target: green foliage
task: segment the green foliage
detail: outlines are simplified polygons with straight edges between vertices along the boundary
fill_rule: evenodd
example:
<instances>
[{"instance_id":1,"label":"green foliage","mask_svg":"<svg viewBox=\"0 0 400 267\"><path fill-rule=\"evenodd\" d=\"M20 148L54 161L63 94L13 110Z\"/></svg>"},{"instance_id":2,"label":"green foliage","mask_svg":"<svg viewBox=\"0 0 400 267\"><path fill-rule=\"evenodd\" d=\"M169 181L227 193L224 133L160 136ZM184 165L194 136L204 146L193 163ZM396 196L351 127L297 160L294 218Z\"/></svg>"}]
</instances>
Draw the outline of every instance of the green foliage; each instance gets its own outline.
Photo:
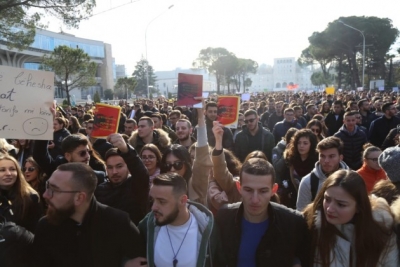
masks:
<instances>
[{"instance_id":1,"label":"green foliage","mask_svg":"<svg viewBox=\"0 0 400 267\"><path fill-rule=\"evenodd\" d=\"M79 88L82 89L96 84L95 75L97 68L97 64L93 62L90 62L90 57L83 50L78 48L76 49L65 46L57 46L50 55L44 55L41 68L45 70L49 70L54 71L57 81L61 81L66 92L68 104L70 105L70 91L75 88Z\"/></svg>"},{"instance_id":2,"label":"green foliage","mask_svg":"<svg viewBox=\"0 0 400 267\"><path fill-rule=\"evenodd\" d=\"M131 98L128 96L131 95L127 92L134 92L135 88L136 88L138 83L137 82L133 77L127 78L129 77L125 77L123 78L119 78L114 88L114 91L118 92L118 95L121 96L121 91L122 93L122 97L120 99L125 98L123 99L127 99Z\"/></svg>"},{"instance_id":3,"label":"green foliage","mask_svg":"<svg viewBox=\"0 0 400 267\"><path fill-rule=\"evenodd\" d=\"M93 100L95 103L100 103L101 101L100 95L99 94L97 90L94 95Z\"/></svg>"},{"instance_id":4,"label":"green foliage","mask_svg":"<svg viewBox=\"0 0 400 267\"><path fill-rule=\"evenodd\" d=\"M221 47L217 48L209 47L201 50L197 59L193 63L193 67L207 69L209 73L214 74L216 78L217 84L217 93L220 93L220 85L225 84L228 89L228 94L230 91L230 85L233 84L235 85L237 90L239 91L241 87L241 84L245 85L246 76L250 73L256 73L258 66L257 62L250 59L246 59L238 58L234 54L230 52L226 49ZM243 91L245 88L243 86Z\"/></svg>"},{"instance_id":5,"label":"green foliage","mask_svg":"<svg viewBox=\"0 0 400 267\"><path fill-rule=\"evenodd\" d=\"M135 65L135 70L132 75L137 84L135 90L134 88L134 93L135 93L139 95L146 94L147 96L147 81L146 68L148 65L149 84L149 86L154 86L157 77L154 75L154 71L152 66L147 64L149 63L146 59L142 59Z\"/></svg>"},{"instance_id":6,"label":"green foliage","mask_svg":"<svg viewBox=\"0 0 400 267\"><path fill-rule=\"evenodd\" d=\"M363 17L350 16L352 17L342 17L328 24L327 28L321 32L314 32L309 38L310 45L302 51L301 57L298 59L300 65L310 65L319 64L323 75L323 79L326 83L330 78L330 72L335 64L338 75L338 87L341 87L342 77L347 82L352 85L362 86L362 84L368 84L368 81L360 81L362 66L363 36L355 30L344 25L343 23L362 31L365 37L366 50L365 57L366 66L365 67L369 79L376 79L380 77L385 77L387 72L385 56L389 51L391 46L399 35L399 30L393 27L391 20L387 18L369 17L361 16ZM368 69L368 62L373 62L374 66Z\"/></svg>"},{"instance_id":7,"label":"green foliage","mask_svg":"<svg viewBox=\"0 0 400 267\"><path fill-rule=\"evenodd\" d=\"M113 100L113 97L114 93L112 89L108 89L104 90L104 99L107 100Z\"/></svg>"},{"instance_id":8,"label":"green foliage","mask_svg":"<svg viewBox=\"0 0 400 267\"><path fill-rule=\"evenodd\" d=\"M61 19L67 26L77 28L81 20L85 19L91 14L93 9L96 4L96 0L27 0L21 1L9 0L7 1L0 1L0 39L6 40L9 48L15 47L19 49L23 49L29 46L34 41L34 37L36 32L36 28L45 28L45 25L40 21L45 17L49 15Z\"/></svg>"}]
</instances>

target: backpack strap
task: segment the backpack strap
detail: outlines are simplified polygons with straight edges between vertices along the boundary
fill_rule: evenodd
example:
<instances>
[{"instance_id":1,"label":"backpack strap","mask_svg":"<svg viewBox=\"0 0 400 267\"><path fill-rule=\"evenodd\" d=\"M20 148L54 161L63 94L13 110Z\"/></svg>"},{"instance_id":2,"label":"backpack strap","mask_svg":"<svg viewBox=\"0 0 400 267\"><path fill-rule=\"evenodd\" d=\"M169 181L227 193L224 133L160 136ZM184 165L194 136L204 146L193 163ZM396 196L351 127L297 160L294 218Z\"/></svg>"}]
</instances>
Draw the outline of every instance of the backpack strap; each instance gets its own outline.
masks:
<instances>
[{"instance_id":1,"label":"backpack strap","mask_svg":"<svg viewBox=\"0 0 400 267\"><path fill-rule=\"evenodd\" d=\"M315 173L313 172L311 172L310 180L311 186L311 192L312 198L311 196L311 201L314 201L315 198L318 190L319 180Z\"/></svg>"}]
</instances>

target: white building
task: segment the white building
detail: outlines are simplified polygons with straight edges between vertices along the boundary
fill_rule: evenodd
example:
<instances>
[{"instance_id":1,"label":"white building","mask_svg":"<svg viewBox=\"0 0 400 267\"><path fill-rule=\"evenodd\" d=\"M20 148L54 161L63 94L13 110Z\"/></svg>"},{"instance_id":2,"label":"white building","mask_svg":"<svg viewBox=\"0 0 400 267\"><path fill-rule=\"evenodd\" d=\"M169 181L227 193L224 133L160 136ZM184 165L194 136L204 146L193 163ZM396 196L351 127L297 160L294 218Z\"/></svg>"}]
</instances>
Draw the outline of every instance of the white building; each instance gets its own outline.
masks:
<instances>
[{"instance_id":1,"label":"white building","mask_svg":"<svg viewBox=\"0 0 400 267\"><path fill-rule=\"evenodd\" d=\"M289 57L285 58L278 58L274 59L274 66L270 66L263 64L260 65L256 74L249 74L246 76L252 80L252 85L248 88L248 92L264 92L276 90L287 90L287 85L297 85L298 90L309 90L314 88L311 82L312 71L308 68L301 68L298 64L294 57ZM208 74L206 70L192 69L181 69L177 69L172 71L159 71L154 73L157 77L156 86L162 94L166 95L168 92L171 93L176 94L178 81L178 73L201 74L203 75L203 91L216 91L217 86L215 76ZM222 83L220 89L221 93L226 92L226 87ZM241 86L240 93L243 93L243 86ZM236 89L234 85L231 85L231 89Z\"/></svg>"}]
</instances>

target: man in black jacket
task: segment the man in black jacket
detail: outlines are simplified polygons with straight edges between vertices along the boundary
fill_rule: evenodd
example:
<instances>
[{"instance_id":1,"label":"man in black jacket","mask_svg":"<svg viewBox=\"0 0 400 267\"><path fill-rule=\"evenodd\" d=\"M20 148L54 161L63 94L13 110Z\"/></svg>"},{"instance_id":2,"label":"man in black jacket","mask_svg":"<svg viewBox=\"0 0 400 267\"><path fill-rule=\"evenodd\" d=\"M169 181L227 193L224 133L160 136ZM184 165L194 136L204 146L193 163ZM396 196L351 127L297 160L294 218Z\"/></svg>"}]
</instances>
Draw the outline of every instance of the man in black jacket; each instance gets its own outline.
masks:
<instances>
[{"instance_id":1,"label":"man in black jacket","mask_svg":"<svg viewBox=\"0 0 400 267\"><path fill-rule=\"evenodd\" d=\"M115 147L107 151L105 156L108 178L104 183L99 185L95 192L96 199L101 203L126 212L130 215L131 220L137 225L144 217L147 214L149 206L148 198L149 186L149 177L147 169L140 158L136 150L125 142L123 138L120 134L112 134L106 139Z\"/></svg>"},{"instance_id":2,"label":"man in black jacket","mask_svg":"<svg viewBox=\"0 0 400 267\"><path fill-rule=\"evenodd\" d=\"M397 111L396 106L392 103L388 102L382 106L382 110L385 114L381 117L373 121L370 126L369 133L369 139L372 144L378 147L381 147L384 141L390 130L397 127L400 123L400 118L396 117Z\"/></svg>"},{"instance_id":3,"label":"man in black jacket","mask_svg":"<svg viewBox=\"0 0 400 267\"><path fill-rule=\"evenodd\" d=\"M64 157L53 158L50 154L47 147L49 141L43 140L36 140L34 146L33 157L42 169L49 178L59 165L70 162L81 162L90 165L91 154L93 153L90 149L88 145L89 141L86 136L79 134L72 134L64 139L61 144L61 147L64 154ZM106 176L104 171L94 170L95 173L98 179L98 185L104 182Z\"/></svg>"},{"instance_id":4,"label":"man in black jacket","mask_svg":"<svg viewBox=\"0 0 400 267\"><path fill-rule=\"evenodd\" d=\"M43 267L71 266L78 267L136 266L140 266L140 262L144 261L145 249L143 241L140 237L137 227L131 222L127 213L112 208L98 203L93 195L97 183L97 179L93 171L88 165L80 163L68 163L59 166L47 182L44 197L48 205L47 215L40 220L37 227L33 244L34 266Z\"/></svg>"},{"instance_id":5,"label":"man in black jacket","mask_svg":"<svg viewBox=\"0 0 400 267\"><path fill-rule=\"evenodd\" d=\"M217 103L213 102L208 102L206 105L205 110L206 126L207 130L208 142L211 147L215 147L215 138L212 131L213 126L213 122L217 120L218 114L218 108ZM223 148L233 151L233 136L232 132L229 128L225 127L224 126L223 144ZM194 132L194 136L197 140L197 127Z\"/></svg>"},{"instance_id":6,"label":"man in black jacket","mask_svg":"<svg viewBox=\"0 0 400 267\"><path fill-rule=\"evenodd\" d=\"M363 162L362 158L363 146L367 141L367 137L365 133L356 125L357 121L356 116L356 112L351 111L344 114L344 124L334 136L340 138L344 144L343 155L343 160L351 169L355 171L362 167Z\"/></svg>"},{"instance_id":7,"label":"man in black jacket","mask_svg":"<svg viewBox=\"0 0 400 267\"><path fill-rule=\"evenodd\" d=\"M333 104L333 111L330 112L325 119L325 124L329 130L330 135L332 135L336 133L342 127L343 123L343 117L344 113L343 108L343 104L340 100L336 100Z\"/></svg>"},{"instance_id":8,"label":"man in black jacket","mask_svg":"<svg viewBox=\"0 0 400 267\"><path fill-rule=\"evenodd\" d=\"M309 256L310 236L306 222L301 214L276 203L271 203L270 199L277 189L275 182L275 172L272 165L263 159L253 158L243 164L240 176L240 193L242 196L242 203L230 204L226 207L220 209L216 217L216 220L220 230L223 250L229 267L238 266L272 266L276 267L299 266L305 267L309 266Z\"/></svg>"}]
</instances>

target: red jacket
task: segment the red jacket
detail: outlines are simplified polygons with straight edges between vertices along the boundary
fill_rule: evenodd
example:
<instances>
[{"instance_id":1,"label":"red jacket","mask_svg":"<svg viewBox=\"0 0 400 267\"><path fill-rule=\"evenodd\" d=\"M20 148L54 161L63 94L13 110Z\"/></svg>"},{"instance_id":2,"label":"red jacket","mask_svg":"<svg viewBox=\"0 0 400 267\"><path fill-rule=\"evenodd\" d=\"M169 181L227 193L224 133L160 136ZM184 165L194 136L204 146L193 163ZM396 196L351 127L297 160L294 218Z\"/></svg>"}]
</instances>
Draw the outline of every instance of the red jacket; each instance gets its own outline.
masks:
<instances>
[{"instance_id":1,"label":"red jacket","mask_svg":"<svg viewBox=\"0 0 400 267\"><path fill-rule=\"evenodd\" d=\"M357 172L364 180L368 193L370 193L377 182L381 180L385 180L388 179L386 173L383 169L378 170L374 170L369 167L364 163L363 165Z\"/></svg>"}]
</instances>

